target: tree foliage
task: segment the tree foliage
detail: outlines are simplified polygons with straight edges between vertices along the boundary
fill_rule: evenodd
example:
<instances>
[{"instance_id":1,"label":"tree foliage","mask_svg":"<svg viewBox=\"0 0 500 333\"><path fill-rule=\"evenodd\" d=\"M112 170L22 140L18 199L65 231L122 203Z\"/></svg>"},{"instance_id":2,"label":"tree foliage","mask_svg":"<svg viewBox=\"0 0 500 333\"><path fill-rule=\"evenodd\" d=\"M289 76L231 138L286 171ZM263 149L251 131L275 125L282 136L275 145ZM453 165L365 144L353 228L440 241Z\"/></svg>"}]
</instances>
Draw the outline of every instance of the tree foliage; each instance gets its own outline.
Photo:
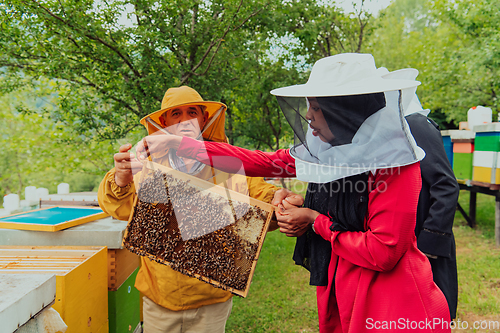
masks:
<instances>
[{"instance_id":1,"label":"tree foliage","mask_svg":"<svg viewBox=\"0 0 500 333\"><path fill-rule=\"evenodd\" d=\"M497 2L492 0L477 1L463 0L458 2L446 0L436 0L433 8L443 23L452 26L457 30L457 34L463 42L462 47L456 50L454 57L456 64L456 71L459 75L458 83L462 91L461 99L470 107L476 105L485 105L491 107L497 112L500 106L497 95L500 87L500 32L498 28L500 24L500 15Z\"/></svg>"},{"instance_id":2,"label":"tree foliage","mask_svg":"<svg viewBox=\"0 0 500 333\"><path fill-rule=\"evenodd\" d=\"M230 78L218 69L225 68L233 55L231 50L242 49L234 43L242 29L264 10L273 10L271 4L264 1L249 1L235 0L208 2L194 0L160 1L139 0L130 2L120 1L107 2L81 1L48 1L14 0L1 5L0 65L17 74L21 70L24 75L34 78L44 77L57 79L60 101L57 116L64 120L69 117L78 125L75 129L84 134L98 128L97 135L106 139L121 138L138 125L138 119L159 108L164 91L170 86L190 85L208 99L219 100ZM119 25L118 20L126 4L133 7L131 16L137 22L128 26Z\"/></svg>"},{"instance_id":3,"label":"tree foliage","mask_svg":"<svg viewBox=\"0 0 500 333\"><path fill-rule=\"evenodd\" d=\"M99 173L111 167L113 154L117 146L127 138L132 141L145 134L138 120L159 108L164 92L171 86L188 85L196 89L207 100L223 101L228 107L226 130L232 143L265 150L286 147L292 142L292 132L281 115L276 99L268 92L276 87L305 82L311 65L319 58L341 52L358 52L369 34L371 17L362 7L354 13L346 14L332 4L321 4L313 0L221 0L211 1L189 0L142 0L105 2L89 0L8 0L0 5L0 90L13 108L0 116L37 130L41 138L49 138L57 133L57 139L52 140L56 154L41 163L49 167L64 164L68 169L87 168ZM11 94L39 91L43 81L44 94L50 97L52 107L38 108L31 103L15 104ZM53 133L44 132L51 123ZM39 123L29 123L36 119L44 119ZM3 174L13 176L14 169ZM38 141L38 134L31 134Z\"/></svg>"},{"instance_id":4,"label":"tree foliage","mask_svg":"<svg viewBox=\"0 0 500 333\"><path fill-rule=\"evenodd\" d=\"M47 87L36 91L18 90L2 96L0 100L0 144L2 148L0 152L0 195L11 193L16 193L22 198L24 187L29 186L45 187L54 192L57 185L62 182L68 182L68 175L76 169L80 171L79 175L89 178L102 176L110 166L104 157L112 153L114 146L90 141L83 137L75 137L73 132L61 122L54 122L47 118L44 110L53 108L52 99L55 97L49 95L50 89L49 84L41 82L40 87ZM81 183L75 179L69 181L71 186ZM30 110L30 112L22 112L18 110ZM75 191L79 188L72 187Z\"/></svg>"},{"instance_id":5,"label":"tree foliage","mask_svg":"<svg viewBox=\"0 0 500 333\"><path fill-rule=\"evenodd\" d=\"M458 1L438 0L398 0L385 9L377 20L374 32L365 50L374 54L378 66L384 66L391 70L408 67L417 68L420 73L418 79L423 82L417 91L424 107L431 109L431 117L439 121L443 128L458 128L458 122L467 120L467 112L470 107L478 105L488 106L498 111L497 97L499 60L498 45L500 38L498 29L499 15L493 0L487 0L482 2L463 0Z\"/></svg>"},{"instance_id":6,"label":"tree foliage","mask_svg":"<svg viewBox=\"0 0 500 333\"><path fill-rule=\"evenodd\" d=\"M138 126L138 120L149 113L158 109L165 90L169 87L187 84L198 90L205 99L220 100L238 106L242 119L247 114L255 115L255 107L265 107L262 116L276 114L277 106L268 95L270 88L296 82L301 74L290 62L295 62L294 55L302 53L304 63L309 64L321 56L347 50L354 51L358 49L366 22L361 20L362 14L355 19L349 18L334 7L321 5L311 0L276 1L266 0L222 0L209 2L196 0L156 1L143 0L106 2L66 0L10 0L0 5L0 65L10 79L4 87L11 89L28 84L35 88L40 77L54 79L58 107L51 111L52 119L73 125L77 134L104 139L119 139ZM229 137L248 133L248 138L262 138L261 143L269 147L277 147L285 132L281 130L282 123L263 119L271 128L266 131L272 138L246 131L245 124L236 120L235 125L242 124L234 134L229 127ZM271 59L267 54L273 39L282 37L300 40L301 47L292 52ZM125 26L119 21L126 8L130 20ZM254 99L266 95L267 102L260 105ZM307 50L313 55L306 58ZM356 37L357 23L360 31Z\"/></svg>"}]
</instances>

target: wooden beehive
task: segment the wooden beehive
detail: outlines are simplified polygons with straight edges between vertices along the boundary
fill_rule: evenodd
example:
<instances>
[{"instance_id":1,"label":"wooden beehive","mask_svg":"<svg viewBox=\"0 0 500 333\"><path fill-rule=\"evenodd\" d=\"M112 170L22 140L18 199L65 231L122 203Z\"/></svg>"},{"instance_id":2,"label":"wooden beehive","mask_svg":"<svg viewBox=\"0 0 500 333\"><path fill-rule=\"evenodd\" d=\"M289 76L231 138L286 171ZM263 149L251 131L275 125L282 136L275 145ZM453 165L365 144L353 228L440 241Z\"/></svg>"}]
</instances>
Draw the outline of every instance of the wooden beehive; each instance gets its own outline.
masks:
<instances>
[{"instance_id":1,"label":"wooden beehive","mask_svg":"<svg viewBox=\"0 0 500 333\"><path fill-rule=\"evenodd\" d=\"M0 274L56 274L56 297L53 307L60 315L68 327L66 333L105 333L109 331L108 320L107 261L106 247L58 247L42 246L38 247L24 246L1 246L0 251Z\"/></svg>"},{"instance_id":2,"label":"wooden beehive","mask_svg":"<svg viewBox=\"0 0 500 333\"><path fill-rule=\"evenodd\" d=\"M186 275L195 277L216 287L222 288L242 297L247 295L260 251L274 210L273 206L232 190L149 161L144 167L139 192L124 236L124 246L134 253L164 264Z\"/></svg>"}]
</instances>

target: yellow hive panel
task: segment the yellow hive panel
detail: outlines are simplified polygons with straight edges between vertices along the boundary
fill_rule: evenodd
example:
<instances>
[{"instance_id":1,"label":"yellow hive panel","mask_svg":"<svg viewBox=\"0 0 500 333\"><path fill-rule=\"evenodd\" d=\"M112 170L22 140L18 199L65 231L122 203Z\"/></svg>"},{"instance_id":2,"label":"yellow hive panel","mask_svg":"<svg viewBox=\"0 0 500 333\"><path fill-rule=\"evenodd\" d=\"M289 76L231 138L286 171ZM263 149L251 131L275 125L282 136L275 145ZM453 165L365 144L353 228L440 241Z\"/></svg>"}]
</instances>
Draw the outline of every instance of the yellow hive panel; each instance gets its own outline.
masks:
<instances>
[{"instance_id":1,"label":"yellow hive panel","mask_svg":"<svg viewBox=\"0 0 500 333\"><path fill-rule=\"evenodd\" d=\"M5 246L0 248L0 273L24 273L28 274L33 273L39 274L44 273L56 274L56 298L53 308L57 310L68 327L67 333L109 332L108 323L107 258L106 247L41 247Z\"/></svg>"},{"instance_id":2,"label":"yellow hive panel","mask_svg":"<svg viewBox=\"0 0 500 333\"><path fill-rule=\"evenodd\" d=\"M487 167L482 167L474 166L473 169L473 179L471 180L484 183L496 184L500 184L500 169L496 168L496 169L489 168Z\"/></svg>"}]
</instances>

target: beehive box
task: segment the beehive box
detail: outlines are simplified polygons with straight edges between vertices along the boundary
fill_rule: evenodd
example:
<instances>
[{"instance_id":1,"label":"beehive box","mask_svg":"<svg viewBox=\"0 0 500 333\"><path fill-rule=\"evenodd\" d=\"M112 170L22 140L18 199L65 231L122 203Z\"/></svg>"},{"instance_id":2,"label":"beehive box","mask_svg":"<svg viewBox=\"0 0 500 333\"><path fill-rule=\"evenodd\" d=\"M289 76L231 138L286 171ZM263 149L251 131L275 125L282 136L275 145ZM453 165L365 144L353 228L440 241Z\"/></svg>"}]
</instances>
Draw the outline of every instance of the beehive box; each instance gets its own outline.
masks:
<instances>
[{"instance_id":1,"label":"beehive box","mask_svg":"<svg viewBox=\"0 0 500 333\"><path fill-rule=\"evenodd\" d=\"M451 140L450 130L444 130L440 132L442 133L441 134L446 154L451 166L453 166L453 144Z\"/></svg>"},{"instance_id":2,"label":"beehive box","mask_svg":"<svg viewBox=\"0 0 500 333\"><path fill-rule=\"evenodd\" d=\"M56 276L48 274L0 274L0 333L10 333L15 332L18 328L26 323L32 318L45 309L50 307L54 302L56 295Z\"/></svg>"},{"instance_id":3,"label":"beehive box","mask_svg":"<svg viewBox=\"0 0 500 333\"><path fill-rule=\"evenodd\" d=\"M468 180L472 179L473 167L474 138L469 139L452 139L453 145L453 170L456 178L459 179Z\"/></svg>"},{"instance_id":4,"label":"beehive box","mask_svg":"<svg viewBox=\"0 0 500 333\"><path fill-rule=\"evenodd\" d=\"M109 331L108 324L107 256L105 247L41 247L1 246L0 251L0 274L39 274L44 273L56 275L56 298L53 307L60 315L68 327L66 333L105 333Z\"/></svg>"},{"instance_id":5,"label":"beehive box","mask_svg":"<svg viewBox=\"0 0 500 333\"><path fill-rule=\"evenodd\" d=\"M140 188L129 223L125 233L124 244L130 251L167 265L184 274L194 277L243 297L247 295L257 261L274 208L269 204L256 200L245 195L155 163L149 162L144 166Z\"/></svg>"},{"instance_id":6,"label":"beehive box","mask_svg":"<svg viewBox=\"0 0 500 333\"><path fill-rule=\"evenodd\" d=\"M457 179L469 180L472 179L473 169L473 153L454 153L454 160L453 171Z\"/></svg>"},{"instance_id":7,"label":"beehive box","mask_svg":"<svg viewBox=\"0 0 500 333\"><path fill-rule=\"evenodd\" d=\"M441 133L446 154L448 159L457 179L472 179L472 153L474 149L474 141L475 133L468 130L443 130ZM465 155L463 154L471 154L469 155Z\"/></svg>"},{"instance_id":8,"label":"beehive box","mask_svg":"<svg viewBox=\"0 0 500 333\"><path fill-rule=\"evenodd\" d=\"M134 332L141 320L141 314L140 303L141 305L140 293L134 286L136 276L139 269L137 268L121 285L116 288L116 290L108 291L109 329L109 333L119 333Z\"/></svg>"},{"instance_id":9,"label":"beehive box","mask_svg":"<svg viewBox=\"0 0 500 333\"><path fill-rule=\"evenodd\" d=\"M476 137L475 140L475 150L480 151L492 151L496 152L500 151L500 123L496 122L482 125L475 126Z\"/></svg>"},{"instance_id":10,"label":"beehive box","mask_svg":"<svg viewBox=\"0 0 500 333\"><path fill-rule=\"evenodd\" d=\"M500 156L498 152L488 151L479 151L475 150L473 154L473 175L472 180L478 182L493 184L500 184Z\"/></svg>"}]
</instances>

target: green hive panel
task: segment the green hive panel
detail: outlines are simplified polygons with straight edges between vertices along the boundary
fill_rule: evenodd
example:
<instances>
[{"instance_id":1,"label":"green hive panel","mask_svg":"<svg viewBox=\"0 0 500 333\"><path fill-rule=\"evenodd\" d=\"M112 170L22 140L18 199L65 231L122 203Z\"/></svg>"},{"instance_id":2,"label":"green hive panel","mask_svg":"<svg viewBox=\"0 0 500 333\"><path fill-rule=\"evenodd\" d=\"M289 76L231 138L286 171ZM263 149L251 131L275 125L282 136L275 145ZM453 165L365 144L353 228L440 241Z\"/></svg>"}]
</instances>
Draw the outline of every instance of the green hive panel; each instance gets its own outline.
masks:
<instances>
[{"instance_id":1,"label":"green hive panel","mask_svg":"<svg viewBox=\"0 0 500 333\"><path fill-rule=\"evenodd\" d=\"M472 164L473 160L473 153L454 153L453 156L454 163L453 166L453 170L456 178L459 179L466 179L464 180L472 179L472 172L473 168Z\"/></svg>"},{"instance_id":2,"label":"green hive panel","mask_svg":"<svg viewBox=\"0 0 500 333\"><path fill-rule=\"evenodd\" d=\"M475 142L475 150L480 151L500 151L500 132L485 132L483 133L476 133Z\"/></svg>"},{"instance_id":3,"label":"green hive panel","mask_svg":"<svg viewBox=\"0 0 500 333\"><path fill-rule=\"evenodd\" d=\"M138 267L116 291L108 291L109 333L120 333L133 332L139 323L140 321L140 293L134 286L136 276L139 269Z\"/></svg>"}]
</instances>

